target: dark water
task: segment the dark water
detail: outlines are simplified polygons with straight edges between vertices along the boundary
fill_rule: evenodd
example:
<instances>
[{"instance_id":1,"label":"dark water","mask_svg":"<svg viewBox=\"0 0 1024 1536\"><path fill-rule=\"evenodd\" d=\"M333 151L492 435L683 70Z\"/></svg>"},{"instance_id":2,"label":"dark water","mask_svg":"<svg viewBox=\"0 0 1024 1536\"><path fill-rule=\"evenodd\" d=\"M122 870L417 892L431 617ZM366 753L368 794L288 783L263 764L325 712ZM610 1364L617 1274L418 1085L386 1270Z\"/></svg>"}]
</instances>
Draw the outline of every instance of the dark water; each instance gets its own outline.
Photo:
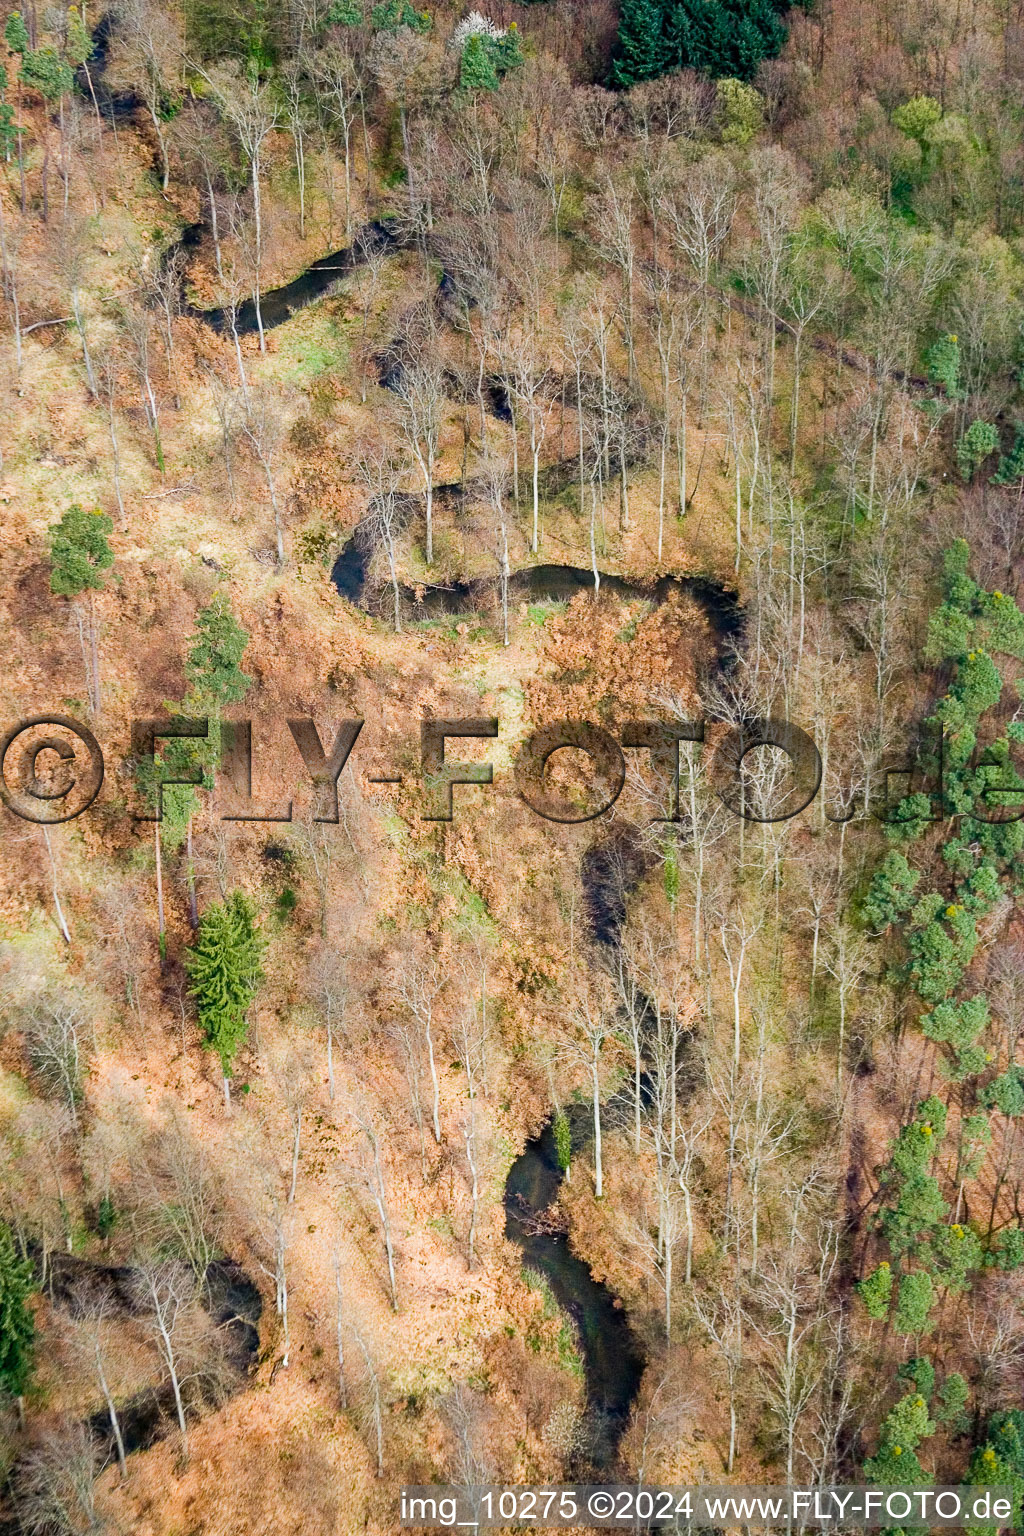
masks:
<instances>
[{"instance_id":1,"label":"dark water","mask_svg":"<svg viewBox=\"0 0 1024 1536\"><path fill-rule=\"evenodd\" d=\"M627 898L646 873L651 861L650 854L633 828L625 823L611 829L608 835L597 840L586 849L581 860L581 879L586 916L592 936L597 944L613 951L618 946L627 911Z\"/></svg>"},{"instance_id":2,"label":"dark water","mask_svg":"<svg viewBox=\"0 0 1024 1536\"><path fill-rule=\"evenodd\" d=\"M217 1260L208 1267L205 1284L205 1298L211 1321L219 1328L225 1360L233 1378L232 1391L241 1390L256 1359L259 1345L258 1324L262 1309L262 1301L258 1289L240 1266L231 1260ZM158 1388L148 1389L117 1405L118 1418L126 1454L149 1448L176 1423L173 1390L169 1384ZM110 1456L117 1454L108 1415L105 1409L92 1415L88 1422L94 1436ZM193 1394L186 1393L186 1418L195 1417L201 1409Z\"/></svg>"},{"instance_id":3,"label":"dark water","mask_svg":"<svg viewBox=\"0 0 1024 1536\"><path fill-rule=\"evenodd\" d=\"M531 1139L510 1169L505 1188L506 1236L521 1248L525 1265L544 1276L558 1304L573 1322L585 1364L586 1395L585 1438L582 1453L588 1463L598 1468L611 1464L646 1365L643 1353L624 1308L607 1286L595 1279L585 1262L572 1252L566 1234L530 1231L529 1218L547 1210L557 1195L562 1179L556 1153L553 1125L549 1119L539 1134ZM589 1139L590 1113L584 1106L572 1106L568 1112L575 1151Z\"/></svg>"},{"instance_id":4,"label":"dark water","mask_svg":"<svg viewBox=\"0 0 1024 1536\"><path fill-rule=\"evenodd\" d=\"M547 1210L556 1199L563 1177L557 1161L553 1119L549 1119L512 1165L505 1186L506 1236L522 1249L525 1264L545 1276L558 1303L575 1324L584 1361L587 1391L583 1461L598 1472L612 1467L646 1366L643 1350L618 1299L571 1250L564 1232L539 1230L532 1219ZM631 828L613 826L586 849L581 861L581 877L587 917L597 964L616 966L629 895L645 875L651 858ZM739 636L743 617L734 593L699 580L686 588L702 598L718 642L720 661L727 642ZM602 1123L608 1131L632 1125L636 1087L642 1104L652 1100L652 1079L643 1071L638 1084L631 1080L602 1104ZM680 1105L685 1104L701 1074L695 1035L685 1037L676 1066ZM553 588L561 595L583 589L575 568L537 567L531 575L546 593ZM589 1106L573 1105L568 1110L574 1155L592 1142L592 1112ZM640 994L634 1000L645 1038L656 1028L656 1009ZM651 591L663 598L676 588L679 578L665 578ZM583 1476L587 1467L569 1468L570 1475Z\"/></svg>"},{"instance_id":5,"label":"dark water","mask_svg":"<svg viewBox=\"0 0 1024 1536\"><path fill-rule=\"evenodd\" d=\"M256 1361L259 1345L258 1324L262 1310L262 1300L257 1286L237 1262L225 1257L210 1264L199 1296L219 1334L227 1371L220 1372L216 1387L195 1377L185 1387L186 1416L192 1418L245 1386ZM50 1257L46 1290L53 1304L73 1315L104 1302L112 1318L140 1316L146 1312L135 1285L135 1273L130 1267L99 1264L58 1252ZM115 1405L126 1454L150 1447L176 1424L173 1391L169 1384L144 1390ZM102 1455L112 1459L117 1453L108 1414L104 1407L84 1421ZM20 1523L0 1514L0 1536L21 1531ZM17 1485L17 1465L12 1478Z\"/></svg>"},{"instance_id":6,"label":"dark water","mask_svg":"<svg viewBox=\"0 0 1024 1536\"><path fill-rule=\"evenodd\" d=\"M602 572L597 596L609 594L623 600L646 600L660 603L677 593L691 596L702 606L720 643L740 637L743 619L736 592L706 576L665 576L645 585ZM404 583L400 588L404 617L412 622L481 611L494 607L496 582L487 578L474 581L459 580L416 588ZM509 582L509 602L569 601L580 592L595 594L594 572L586 568L555 564L543 564L514 571ZM357 606L364 606L370 553L363 528L357 528L335 559L330 578L341 596ZM438 487L434 498L441 504L445 495L457 496L459 487ZM389 589L383 595L385 606L391 602ZM409 498L416 505L420 498Z\"/></svg>"},{"instance_id":7,"label":"dark water","mask_svg":"<svg viewBox=\"0 0 1024 1536\"><path fill-rule=\"evenodd\" d=\"M368 225L353 245L320 258L294 280L261 295L260 310L264 331L285 323L298 310L328 293L334 285L362 264L369 250L397 250L399 242L393 230L383 222L376 221ZM230 311L222 306L209 309L190 308L188 313L222 332L230 332L231 320ZM239 335L253 334L258 330L255 301L250 297L237 306L234 321Z\"/></svg>"},{"instance_id":8,"label":"dark water","mask_svg":"<svg viewBox=\"0 0 1024 1536\"><path fill-rule=\"evenodd\" d=\"M535 1230L530 1219L548 1210L557 1195L563 1176L557 1161L552 1120L548 1121L513 1163L505 1187L506 1236L520 1247L525 1264L545 1277L558 1304L575 1326L585 1368L586 1406L583 1460L597 1470L612 1464L643 1375L645 1356L621 1303L570 1248L566 1233ZM366 248L397 250L400 241L386 224L373 223L353 246L324 256L293 281L261 295L260 316L265 330L284 323L298 310L326 294L363 261ZM626 895L643 871L631 853L608 840L594 844L584 857L582 873L593 937L600 948L615 949L625 914ZM229 1360L241 1386L256 1356L261 1303L258 1290L236 1264L226 1260L210 1267L207 1283L211 1316L227 1336ZM675 593L688 593L704 606L720 643L739 636L743 620L736 593L708 578L665 576L647 585L602 573L599 591L621 599L663 602ZM493 604L495 582L456 581L418 589L402 587L402 603L412 620L460 614ZM568 601L581 592L596 591L592 570L548 563L517 571L510 580L510 601ZM147 1447L164 1433L174 1408L169 1387L143 1392L117 1409L127 1452ZM134 92L113 93L102 79L110 43L111 19L105 16L95 31L96 47L90 68L100 110L108 119L129 115L142 104ZM358 528L336 559L330 576L340 595L356 605L364 604L369 550ZM126 1310L133 1306L129 1271L93 1266L96 1282ZM591 1112L585 1105L568 1109L574 1153L583 1150L592 1137ZM508 396L502 382L488 377L483 384L485 409L502 420L511 420ZM186 305L187 312L222 332L230 330L232 315L224 307L202 310ZM236 308L233 324L241 336L258 330L255 302L250 298ZM105 1411L90 1418L91 1432L112 1452L114 1443ZM378 360L379 383L394 389L398 364L389 353ZM625 1115L628 1094L622 1092L603 1106L610 1127ZM205 225L186 227L178 245L191 250L199 244ZM574 463L544 469L546 494L553 476L574 477ZM439 504L462 497L462 486L440 486L434 493ZM443 273L438 292L442 299L451 279ZM452 379L451 392L458 397L460 381Z\"/></svg>"},{"instance_id":9,"label":"dark water","mask_svg":"<svg viewBox=\"0 0 1024 1536\"><path fill-rule=\"evenodd\" d=\"M113 122L128 118L144 105L141 97L133 90L115 90L106 82L105 75L114 28L114 16L112 11L107 11L99 19L92 33L93 51L86 67L78 66L74 72L77 90L91 103L94 93L97 106L102 117Z\"/></svg>"}]
</instances>

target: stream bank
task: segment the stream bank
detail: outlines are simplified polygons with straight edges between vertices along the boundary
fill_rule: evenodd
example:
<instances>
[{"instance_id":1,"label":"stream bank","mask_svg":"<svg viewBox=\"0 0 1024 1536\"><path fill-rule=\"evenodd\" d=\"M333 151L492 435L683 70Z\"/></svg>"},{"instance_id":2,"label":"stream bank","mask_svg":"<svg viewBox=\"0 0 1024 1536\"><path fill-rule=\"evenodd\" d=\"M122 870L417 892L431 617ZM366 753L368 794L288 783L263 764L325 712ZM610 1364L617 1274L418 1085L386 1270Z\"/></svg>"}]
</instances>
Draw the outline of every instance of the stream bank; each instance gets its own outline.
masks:
<instances>
[{"instance_id":1,"label":"stream bank","mask_svg":"<svg viewBox=\"0 0 1024 1536\"><path fill-rule=\"evenodd\" d=\"M606 1283L596 1280L587 1263L571 1250L568 1234L544 1216L556 1203L564 1176L558 1159L552 1114L515 1159L507 1177L504 1196L506 1237L520 1248L525 1266L540 1273L574 1326L585 1366L586 1402L579 1466L566 1468L570 1476L611 1475L646 1366L646 1355L621 1301ZM595 964L611 968L618 966L628 898L648 871L650 859L628 826L605 831L588 846L581 859L581 878ZM739 640L743 616L736 595L695 578L684 588L696 596L708 594L703 603L716 638L719 667L729 643ZM653 1081L645 1070L636 1084L631 1079L602 1103L602 1123L608 1130L631 1124L636 1090L642 1103L650 1103ZM574 1160L593 1143L593 1124L590 1104L566 1104ZM686 1036L675 1067L681 1105L685 1103L699 1074L692 1035ZM618 589L662 599L685 582L686 578L666 578L643 593L621 582ZM652 1032L658 1012L648 998L638 995L634 1003L645 1037ZM537 573L559 572L557 591L581 590L573 568L536 567Z\"/></svg>"},{"instance_id":2,"label":"stream bank","mask_svg":"<svg viewBox=\"0 0 1024 1536\"><path fill-rule=\"evenodd\" d=\"M738 638L742 630L743 614L736 591L710 577L664 575L649 582L633 581L614 574L600 573L598 584L591 569L564 564L545 563L518 569L509 576L509 603L569 601L581 592L600 597L607 594L625 601L644 600L659 604L676 595L686 595L698 602L708 617L719 647ZM474 613L493 605L496 579L483 578L422 585L399 583L403 620L410 622ZM368 612L368 569L371 556L365 523L358 525L337 556L331 570L331 580L341 597ZM442 506L461 494L460 486L443 486L435 488L435 506ZM390 589L384 591L385 606L390 599Z\"/></svg>"},{"instance_id":3,"label":"stream bank","mask_svg":"<svg viewBox=\"0 0 1024 1536\"><path fill-rule=\"evenodd\" d=\"M207 1400L203 1402L202 1383L185 1405L186 1418L195 1420L206 1406L215 1406L246 1387L258 1360L262 1299L255 1283L237 1262L225 1256L210 1263L198 1295L222 1341L222 1351ZM135 1272L130 1267L101 1264L57 1251L49 1256L44 1289L52 1305L73 1317L104 1307L108 1318L136 1318L146 1313L135 1285ZM176 1428L173 1387L169 1383L144 1389L115 1404L126 1456L147 1449ZM103 1407L83 1421L102 1461L112 1461L116 1456L115 1439L107 1411ZM23 1536L24 1526L5 1498L0 1514L0 1536ZM8 1488L18 1486L18 1464L16 1459L7 1477Z\"/></svg>"}]
</instances>

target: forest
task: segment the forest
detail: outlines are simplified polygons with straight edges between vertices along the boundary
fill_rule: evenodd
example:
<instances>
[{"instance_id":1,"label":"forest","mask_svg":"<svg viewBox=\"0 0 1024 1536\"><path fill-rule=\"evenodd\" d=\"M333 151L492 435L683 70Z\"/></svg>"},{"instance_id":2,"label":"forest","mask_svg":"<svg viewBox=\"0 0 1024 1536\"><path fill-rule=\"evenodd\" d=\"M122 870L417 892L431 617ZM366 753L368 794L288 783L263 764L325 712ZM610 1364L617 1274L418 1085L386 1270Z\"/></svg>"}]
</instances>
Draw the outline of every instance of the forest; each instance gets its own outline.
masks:
<instances>
[{"instance_id":1,"label":"forest","mask_svg":"<svg viewBox=\"0 0 1024 1536\"><path fill-rule=\"evenodd\" d=\"M0 608L7 647L0 700L0 1536L231 1536L397 1532L402 1487L507 1483L1007 1485L1024 1495L1024 18L1020 0L805 0L424 0L98 0L89 5L0 4Z\"/></svg>"}]
</instances>

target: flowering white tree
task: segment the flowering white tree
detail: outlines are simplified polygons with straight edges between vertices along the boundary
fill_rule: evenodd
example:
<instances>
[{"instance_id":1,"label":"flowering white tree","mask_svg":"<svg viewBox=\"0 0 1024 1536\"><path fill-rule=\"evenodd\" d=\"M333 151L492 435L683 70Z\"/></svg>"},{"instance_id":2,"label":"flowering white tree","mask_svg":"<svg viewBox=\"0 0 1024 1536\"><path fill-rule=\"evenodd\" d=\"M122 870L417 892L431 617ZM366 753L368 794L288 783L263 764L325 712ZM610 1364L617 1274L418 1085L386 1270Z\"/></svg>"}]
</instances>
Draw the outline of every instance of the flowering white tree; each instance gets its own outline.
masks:
<instances>
[{"instance_id":1,"label":"flowering white tree","mask_svg":"<svg viewBox=\"0 0 1024 1536\"><path fill-rule=\"evenodd\" d=\"M476 35L484 35L496 40L506 35L506 29L500 27L477 11L472 11L458 23L452 34L451 42L453 47L461 53L470 37Z\"/></svg>"}]
</instances>

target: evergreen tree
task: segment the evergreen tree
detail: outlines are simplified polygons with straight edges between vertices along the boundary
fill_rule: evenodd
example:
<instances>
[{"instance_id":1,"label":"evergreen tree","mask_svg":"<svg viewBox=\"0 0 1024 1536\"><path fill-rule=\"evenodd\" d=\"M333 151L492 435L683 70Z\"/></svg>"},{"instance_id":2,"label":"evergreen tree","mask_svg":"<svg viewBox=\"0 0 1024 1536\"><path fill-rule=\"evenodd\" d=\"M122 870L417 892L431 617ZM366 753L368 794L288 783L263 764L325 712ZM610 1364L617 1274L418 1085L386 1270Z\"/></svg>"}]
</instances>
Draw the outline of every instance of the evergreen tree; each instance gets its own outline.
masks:
<instances>
[{"instance_id":1,"label":"evergreen tree","mask_svg":"<svg viewBox=\"0 0 1024 1536\"><path fill-rule=\"evenodd\" d=\"M890 852L873 875L869 889L861 908L863 917L873 930L880 931L899 921L912 904L915 890L920 880L920 874L910 868L905 857L901 853Z\"/></svg>"},{"instance_id":2,"label":"evergreen tree","mask_svg":"<svg viewBox=\"0 0 1024 1536\"><path fill-rule=\"evenodd\" d=\"M28 1300L35 1288L31 1263L18 1257L11 1232L6 1223L0 1222L0 1389L17 1398L23 1396L33 1365L35 1338L35 1322Z\"/></svg>"},{"instance_id":3,"label":"evergreen tree","mask_svg":"<svg viewBox=\"0 0 1024 1536\"><path fill-rule=\"evenodd\" d=\"M664 38L664 6L657 0L622 0L612 77L616 85L626 88L639 81L655 77L663 73L667 66L667 51Z\"/></svg>"},{"instance_id":4,"label":"evergreen tree","mask_svg":"<svg viewBox=\"0 0 1024 1536\"><path fill-rule=\"evenodd\" d=\"M992 1251L991 1259L999 1269L1008 1272L1014 1271L1024 1265L1024 1231L1019 1227L1008 1229L1001 1233Z\"/></svg>"},{"instance_id":5,"label":"evergreen tree","mask_svg":"<svg viewBox=\"0 0 1024 1536\"><path fill-rule=\"evenodd\" d=\"M916 1356L905 1362L897 1372L897 1380L909 1382L923 1398L930 1401L935 1387L935 1370L931 1361L926 1356Z\"/></svg>"},{"instance_id":6,"label":"evergreen tree","mask_svg":"<svg viewBox=\"0 0 1024 1536\"><path fill-rule=\"evenodd\" d=\"M8 18L4 30L4 37L8 47L13 53L24 56L29 49L30 41L29 34L22 15L19 10L14 10Z\"/></svg>"},{"instance_id":7,"label":"evergreen tree","mask_svg":"<svg viewBox=\"0 0 1024 1536\"><path fill-rule=\"evenodd\" d=\"M137 774L140 790L151 806L162 805L162 814L154 832L157 840L157 883L161 950L163 954L163 898L159 863L161 848L176 850L186 840L188 847L187 879L191 925L197 929L199 921L191 848L192 822L199 805L197 787L213 787L213 775L220 758L222 708L243 698L252 680L239 667L250 636L233 616L227 596L219 591L197 617L195 633L187 654L185 671L188 688L183 702L165 706L173 713L207 720L206 737L164 738L158 754L139 763Z\"/></svg>"},{"instance_id":8,"label":"evergreen tree","mask_svg":"<svg viewBox=\"0 0 1024 1536\"><path fill-rule=\"evenodd\" d=\"M190 713L209 708L218 713L225 705L241 701L250 685L252 679L240 669L240 664L249 640L248 633L233 616L228 598L220 591L197 617L195 638L187 656L186 675L190 688L186 705Z\"/></svg>"},{"instance_id":9,"label":"evergreen tree","mask_svg":"<svg viewBox=\"0 0 1024 1536\"><path fill-rule=\"evenodd\" d=\"M68 10L67 23L67 38L66 53L71 64L77 67L85 65L94 54L94 40L85 23L84 19L75 5Z\"/></svg>"},{"instance_id":10,"label":"evergreen tree","mask_svg":"<svg viewBox=\"0 0 1024 1536\"><path fill-rule=\"evenodd\" d=\"M936 1425L929 1417L926 1398L916 1391L906 1395L895 1404L881 1426L878 1452L864 1463L864 1473L869 1482L881 1485L915 1487L922 1481L924 1473L915 1451L922 1440L934 1434Z\"/></svg>"},{"instance_id":11,"label":"evergreen tree","mask_svg":"<svg viewBox=\"0 0 1024 1536\"><path fill-rule=\"evenodd\" d=\"M111 519L99 510L85 511L79 504L73 504L65 512L58 523L49 528L51 568L50 590L57 595L75 597L89 589L101 589L104 584L102 573L112 565L115 559L106 537L114 528Z\"/></svg>"},{"instance_id":12,"label":"evergreen tree","mask_svg":"<svg viewBox=\"0 0 1024 1536\"><path fill-rule=\"evenodd\" d=\"M431 28L431 18L427 11L419 11L407 0L380 0L380 3L374 5L371 15L374 30L394 32L407 27L415 32L425 32Z\"/></svg>"},{"instance_id":13,"label":"evergreen tree","mask_svg":"<svg viewBox=\"0 0 1024 1536\"><path fill-rule=\"evenodd\" d=\"M953 400L964 398L960 386L961 356L957 335L947 334L938 339L925 353L924 359L930 381L934 384L942 386L948 399Z\"/></svg>"},{"instance_id":14,"label":"evergreen tree","mask_svg":"<svg viewBox=\"0 0 1024 1536\"><path fill-rule=\"evenodd\" d=\"M229 1081L234 1058L248 1030L247 1013L262 979L262 956L266 944L256 924L254 907L246 895L236 890L222 903L214 903L203 913L194 946L187 952L185 964L190 981L190 991L196 1003L200 1026L208 1046L217 1053L221 1064L226 1105L230 1102Z\"/></svg>"},{"instance_id":15,"label":"evergreen tree","mask_svg":"<svg viewBox=\"0 0 1024 1536\"><path fill-rule=\"evenodd\" d=\"M856 1288L870 1317L874 1320L882 1319L888 1311L893 1287L893 1276L889 1262L883 1260L874 1271L858 1283Z\"/></svg>"},{"instance_id":16,"label":"evergreen tree","mask_svg":"<svg viewBox=\"0 0 1024 1536\"><path fill-rule=\"evenodd\" d=\"M85 592L89 593L87 612L89 640L89 658L87 662L93 711L99 712L101 701L100 669L93 593L104 586L104 572L112 566L114 557L107 538L113 527L111 519L99 510L87 511L77 504L72 504L57 523L49 528L51 565L50 590L57 595L75 599ZM79 610L80 636L82 632L83 616Z\"/></svg>"},{"instance_id":17,"label":"evergreen tree","mask_svg":"<svg viewBox=\"0 0 1024 1536\"><path fill-rule=\"evenodd\" d=\"M461 56L459 84L462 89L470 92L480 90L494 91L498 89L499 81L493 49L487 45L492 41L482 33L474 33L467 40Z\"/></svg>"},{"instance_id":18,"label":"evergreen tree","mask_svg":"<svg viewBox=\"0 0 1024 1536\"><path fill-rule=\"evenodd\" d=\"M964 481L970 481L984 460L999 447L998 430L993 424L976 417L956 444L956 455L958 467Z\"/></svg>"},{"instance_id":19,"label":"evergreen tree","mask_svg":"<svg viewBox=\"0 0 1024 1536\"><path fill-rule=\"evenodd\" d=\"M23 54L20 73L23 83L30 88L38 91L47 102L55 102L72 90L74 85L74 75L69 65L52 45L45 45L39 49L29 50Z\"/></svg>"},{"instance_id":20,"label":"evergreen tree","mask_svg":"<svg viewBox=\"0 0 1024 1536\"><path fill-rule=\"evenodd\" d=\"M14 109L5 99L9 82L6 68L0 64L0 151L6 160L18 143L18 130L14 122Z\"/></svg>"},{"instance_id":21,"label":"evergreen tree","mask_svg":"<svg viewBox=\"0 0 1024 1536\"><path fill-rule=\"evenodd\" d=\"M977 1447L970 1463L966 1481L972 1484L1007 1487L1011 1490L1013 1506L1017 1514L1013 1524L1013 1529L1019 1529L1021 1503L1024 1496L1024 1415L1020 1410L1012 1409L991 1415L987 1428L988 1433L986 1443ZM993 1531L995 1526L982 1526L980 1530Z\"/></svg>"},{"instance_id":22,"label":"evergreen tree","mask_svg":"<svg viewBox=\"0 0 1024 1536\"><path fill-rule=\"evenodd\" d=\"M970 1418L966 1411L969 1400L969 1388L966 1380L960 1373L955 1372L947 1376L939 1393L939 1401L935 1411L937 1421L948 1426L952 1433L961 1433L969 1426Z\"/></svg>"},{"instance_id":23,"label":"evergreen tree","mask_svg":"<svg viewBox=\"0 0 1024 1536\"><path fill-rule=\"evenodd\" d=\"M930 1275L925 1271L911 1271L903 1276L900 1282L894 1319L894 1329L899 1333L920 1336L929 1328L929 1315L935 1300L934 1286Z\"/></svg>"},{"instance_id":24,"label":"evergreen tree","mask_svg":"<svg viewBox=\"0 0 1024 1536\"><path fill-rule=\"evenodd\" d=\"M611 75L612 83L623 88L674 69L691 68L715 77L749 81L764 59L778 54L786 39L786 28L780 16L779 0L623 0Z\"/></svg>"}]
</instances>

